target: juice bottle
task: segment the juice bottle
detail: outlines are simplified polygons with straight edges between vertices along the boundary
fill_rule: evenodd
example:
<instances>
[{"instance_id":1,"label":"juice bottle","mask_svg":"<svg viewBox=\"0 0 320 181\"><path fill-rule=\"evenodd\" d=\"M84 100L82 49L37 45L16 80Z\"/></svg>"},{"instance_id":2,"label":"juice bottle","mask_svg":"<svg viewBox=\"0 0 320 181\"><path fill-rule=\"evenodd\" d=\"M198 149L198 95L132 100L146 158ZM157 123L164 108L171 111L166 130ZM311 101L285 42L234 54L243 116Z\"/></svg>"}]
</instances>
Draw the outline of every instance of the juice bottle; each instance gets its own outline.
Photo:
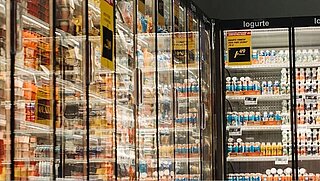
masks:
<instances>
[{"instance_id":1,"label":"juice bottle","mask_svg":"<svg viewBox=\"0 0 320 181\"><path fill-rule=\"evenodd\" d=\"M272 156L277 156L277 146L275 142L273 142L271 146L272 148Z\"/></svg>"},{"instance_id":2,"label":"juice bottle","mask_svg":"<svg viewBox=\"0 0 320 181\"><path fill-rule=\"evenodd\" d=\"M261 145L261 156L266 156L266 146L264 142L262 142Z\"/></svg>"},{"instance_id":3,"label":"juice bottle","mask_svg":"<svg viewBox=\"0 0 320 181\"><path fill-rule=\"evenodd\" d=\"M277 147L277 154L278 156L282 156L283 154L283 147L281 142L278 142Z\"/></svg>"},{"instance_id":4,"label":"juice bottle","mask_svg":"<svg viewBox=\"0 0 320 181\"><path fill-rule=\"evenodd\" d=\"M266 154L264 155L269 156L273 155L272 154L272 147L270 143L271 142L267 142L266 147Z\"/></svg>"}]
</instances>

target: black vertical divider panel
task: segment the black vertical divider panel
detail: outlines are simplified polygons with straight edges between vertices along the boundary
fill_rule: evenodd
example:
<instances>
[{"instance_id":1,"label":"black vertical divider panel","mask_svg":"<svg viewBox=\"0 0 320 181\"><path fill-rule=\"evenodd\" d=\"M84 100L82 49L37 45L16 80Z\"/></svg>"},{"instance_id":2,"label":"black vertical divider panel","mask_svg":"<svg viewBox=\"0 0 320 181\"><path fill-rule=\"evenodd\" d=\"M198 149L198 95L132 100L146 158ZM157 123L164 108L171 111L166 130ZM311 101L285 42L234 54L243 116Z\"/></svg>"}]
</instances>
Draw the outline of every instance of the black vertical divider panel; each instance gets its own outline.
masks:
<instances>
[{"instance_id":1,"label":"black vertical divider panel","mask_svg":"<svg viewBox=\"0 0 320 181\"><path fill-rule=\"evenodd\" d=\"M295 153L294 155L295 149L295 143L294 145L295 140L292 138L294 138L295 130L295 115L293 111L294 108L295 110L295 105L293 99L295 92L294 83L295 85L293 78L295 74L294 71L295 69L293 63L294 62L292 58L292 30L293 29L289 28L289 58L290 64L289 62L290 76L290 82L291 86L290 95L291 102L290 103L291 111L290 109L291 129L291 140L292 148L291 146L292 152L292 156L291 154L293 173L293 180L295 180L295 174L296 170L294 168L296 167L294 159L295 159Z\"/></svg>"},{"instance_id":2,"label":"black vertical divider panel","mask_svg":"<svg viewBox=\"0 0 320 181\"><path fill-rule=\"evenodd\" d=\"M186 51L185 49L186 55L186 62L187 66L186 67L188 71L189 68L189 43L188 39L189 31L189 24L188 22L190 17L188 17L189 6L188 5L190 4L190 0L187 0L183 3L185 3L185 32L184 32L186 36ZM188 147L189 149L190 140L190 125L188 120L187 122L188 126L187 137L187 143ZM189 89L187 89L187 106L186 113L187 111L187 116L188 118L190 114L189 111L190 107L189 109ZM187 161L188 171L188 175L190 175L190 164L189 160L190 156L190 148L189 150L188 148L187 159L188 157ZM189 72L187 71L187 87L189 83Z\"/></svg>"},{"instance_id":3,"label":"black vertical divider panel","mask_svg":"<svg viewBox=\"0 0 320 181\"><path fill-rule=\"evenodd\" d=\"M211 44L210 48L211 60L210 58L211 64L211 90L212 100L210 104L211 106L212 125L211 129L211 133L213 134L211 142L211 150L212 158L211 163L212 161L211 167L212 171L212 180L215 180L216 176L215 178L216 173L215 172L217 167L216 166L216 161L215 163L217 144L216 146L217 136L217 115L216 104L213 102L217 100L217 98L218 98L216 93L217 89L216 90L217 85L217 81L216 74L214 73L219 72L216 70L217 62L216 60L218 60L216 57L217 54L215 45L216 45L215 33L216 29L216 21L212 20L210 23L210 29L211 27L210 34L210 44Z\"/></svg>"},{"instance_id":4,"label":"black vertical divider panel","mask_svg":"<svg viewBox=\"0 0 320 181\"><path fill-rule=\"evenodd\" d=\"M15 93L14 89L15 89L14 83L15 85L14 77L15 67L16 46L17 42L16 38L17 30L16 26L17 8L17 1L11 0L10 3L10 55L10 61L11 59L10 66L10 143L10 159L11 163L10 168L11 172L10 176L10 180L14 180L15 176L14 174L15 172L14 168L15 164L14 165L15 151L15 135L14 131L15 127Z\"/></svg>"},{"instance_id":5,"label":"black vertical divider panel","mask_svg":"<svg viewBox=\"0 0 320 181\"><path fill-rule=\"evenodd\" d=\"M197 14L198 24L198 46L199 56L198 54L199 68L198 66L199 72L198 70L199 74L199 94L200 102L199 100L200 111L198 117L200 121L200 142L200 149L201 147L200 156L200 160L202 160L203 155L203 133L203 125L202 125L204 122L202 115L203 110L202 105L202 95L201 91L202 85L201 86L202 82L201 65L202 65L201 56L201 39L202 33L201 35L202 30L201 28L202 20L200 20L200 14L201 13ZM202 161L199 163L200 171L200 180L203 180L202 163L203 163Z\"/></svg>"},{"instance_id":6,"label":"black vertical divider panel","mask_svg":"<svg viewBox=\"0 0 320 181\"><path fill-rule=\"evenodd\" d=\"M224 48L223 50L224 44L223 31L221 27L220 21L216 21L216 25L214 35L215 33L215 50L216 56L215 54L216 62L216 83L217 81L216 88L216 97L217 103L214 109L215 109L216 114L217 138L218 138L216 143L217 145L217 149L215 155L216 168L220 168L220 170L217 169L215 175L215 179L217 180L221 180L225 179L226 169L226 164L225 166L226 161L225 152L226 152L225 147L225 130L224 111L225 103L224 96L225 98L224 85L224 65L222 61L222 57L224 53Z\"/></svg>"},{"instance_id":7,"label":"black vertical divider panel","mask_svg":"<svg viewBox=\"0 0 320 181\"><path fill-rule=\"evenodd\" d=\"M174 64L175 63L174 58L174 52L175 48L174 43L175 22L174 8L175 8L174 0L171 0L171 6L172 4L171 13L171 33L172 31L171 40L172 47L171 52L171 59L172 71L173 83L172 81L173 87L172 91L173 99L172 103L173 113L173 119L172 117L173 123L173 136L174 134L173 142L174 148L173 152L174 156L173 161L173 170L175 171L176 167L176 163L175 159L176 157L176 153L175 146L176 148L175 141L176 141L175 136L176 134L175 129L176 117L179 115L176 115L177 112L175 103L177 98L175 92L176 94L175 77L174 79L175 75ZM176 176L174 173L173 179L175 180L175 176Z\"/></svg>"},{"instance_id":8,"label":"black vertical divider panel","mask_svg":"<svg viewBox=\"0 0 320 181\"><path fill-rule=\"evenodd\" d=\"M138 180L139 176L139 155L138 150L140 149L137 149L139 138L137 132L138 127L138 123L137 118L138 120L138 114L139 102L138 97L134 97L135 100L134 111L134 128L135 132L134 141L135 147L134 145L135 155L135 180ZM137 0L133 0L133 43L133 48L134 52L133 55L133 59L135 62L133 68L133 70L136 70L137 65L136 61L137 39L136 41L137 32L137 27L138 29L137 21L138 13ZM139 87L139 86L138 82L134 82L134 89L135 91L139 91ZM138 92L139 93L133 96L140 95L140 93Z\"/></svg>"},{"instance_id":9,"label":"black vertical divider panel","mask_svg":"<svg viewBox=\"0 0 320 181\"><path fill-rule=\"evenodd\" d=\"M90 52L89 31L88 22L89 24L88 9L89 11L88 4L88 0L85 0L84 3L84 28L85 36L85 53L84 51L85 57L85 87L86 107L86 133L86 172L87 180L91 179L90 178L90 162L89 158L90 152L89 154L90 142L89 143L90 135L90 122L89 124L90 118L90 108L89 104L90 102L89 98L90 82L91 81L90 79L91 75L89 75L91 72L89 65L90 67Z\"/></svg>"},{"instance_id":10,"label":"black vertical divider panel","mask_svg":"<svg viewBox=\"0 0 320 181\"><path fill-rule=\"evenodd\" d=\"M298 180L299 176L298 178L298 146L297 133L298 135L297 128L298 125L297 120L297 115L296 111L297 101L296 82L296 72L295 53L295 33L293 25L290 29L291 29L291 44L290 48L292 65L293 68L291 72L292 72L292 85L293 93L291 97L292 107L291 109L293 113L293 120L292 118L293 126L292 130L294 133L292 139L292 149L293 161L292 161L294 166L293 169L293 178L294 180Z\"/></svg>"},{"instance_id":11,"label":"black vertical divider panel","mask_svg":"<svg viewBox=\"0 0 320 181\"><path fill-rule=\"evenodd\" d=\"M53 180L56 180L56 169L55 165L56 159L56 141L57 143L56 134L57 110L56 89L56 68L57 64L56 53L56 33L55 35L56 29L56 2L55 0L51 0L50 3L51 3L51 7L50 24L51 24L50 29L51 44L52 52L51 50L52 66L52 80L51 78L53 88L53 92L52 97L53 95L52 104L53 107L52 112L52 118L53 124L52 122L53 130L53 144L53 157L52 170Z\"/></svg>"},{"instance_id":12,"label":"black vertical divider panel","mask_svg":"<svg viewBox=\"0 0 320 181\"><path fill-rule=\"evenodd\" d=\"M159 167L160 167L159 160L159 126L158 121L159 123L159 116L158 118L159 112L159 91L159 87L158 82L159 84L158 69L158 32L157 34L158 26L158 0L154 0L154 10L155 14L154 16L155 24L154 22L155 29L154 27L155 39L155 61L155 76L156 94L156 133L156 146L157 164L157 179L160 180Z\"/></svg>"},{"instance_id":13,"label":"black vertical divider panel","mask_svg":"<svg viewBox=\"0 0 320 181\"><path fill-rule=\"evenodd\" d=\"M117 71L116 53L117 51L116 46L117 48L116 41L116 23L117 25L116 18L116 5L115 1L117 0L113 0L114 4L113 8L114 22L113 20L114 34L113 36L114 40L114 49L113 47L114 55L114 74L113 78L114 78L113 82L114 86L114 111L114 118L115 116L114 123L114 139L115 147L113 151L114 151L114 159L115 157L114 166L114 171L115 179L118 180L117 176L118 174L117 157L117 106L117 86L116 82L117 78L116 69Z\"/></svg>"}]
</instances>

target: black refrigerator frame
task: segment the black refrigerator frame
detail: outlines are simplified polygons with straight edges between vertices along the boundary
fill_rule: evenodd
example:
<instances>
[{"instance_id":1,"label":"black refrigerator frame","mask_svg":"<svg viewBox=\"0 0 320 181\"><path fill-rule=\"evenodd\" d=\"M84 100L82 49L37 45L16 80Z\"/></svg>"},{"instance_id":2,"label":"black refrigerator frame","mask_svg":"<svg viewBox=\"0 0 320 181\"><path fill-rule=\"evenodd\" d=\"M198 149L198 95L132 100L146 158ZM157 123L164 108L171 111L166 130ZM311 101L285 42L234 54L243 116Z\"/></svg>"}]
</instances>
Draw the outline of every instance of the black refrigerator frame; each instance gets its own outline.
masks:
<instances>
[{"instance_id":1,"label":"black refrigerator frame","mask_svg":"<svg viewBox=\"0 0 320 181\"><path fill-rule=\"evenodd\" d=\"M216 52L219 56L218 61L219 59L218 66L220 70L217 76L218 80L219 87L219 91L217 92L221 97L218 108L217 112L221 114L218 115L217 127L218 133L218 141L217 146L218 148L216 156L217 158L217 165L221 166L222 170L215 174L217 175L216 180L222 180L227 179L227 165L228 163L226 158L227 156L226 125L226 113L225 108L227 103L226 99L225 88L225 75L226 71L224 61L225 46L224 35L224 30L242 30L261 29L284 28L288 29L289 42L288 46L289 50L289 68L292 70L290 76L290 81L292 86L290 88L290 100L295 100L294 97L296 97L295 92L295 71L294 52L294 43L292 38L294 34L294 31L292 25L292 18L273 18L269 19L267 18L265 19L248 19L226 20L221 20L219 26L219 30L215 32L216 34L216 42L219 42L219 47L216 48ZM294 109L295 105L295 101L291 101L290 117L291 123L290 127L292 139L291 140L291 144L293 145L292 150L297 147L296 144L296 118L295 120L296 110ZM291 165L293 169L293 178L298 178L298 173L296 169L297 167L297 153L291 155ZM268 26L261 26L252 28L244 27L244 22L269 22Z\"/></svg>"}]
</instances>

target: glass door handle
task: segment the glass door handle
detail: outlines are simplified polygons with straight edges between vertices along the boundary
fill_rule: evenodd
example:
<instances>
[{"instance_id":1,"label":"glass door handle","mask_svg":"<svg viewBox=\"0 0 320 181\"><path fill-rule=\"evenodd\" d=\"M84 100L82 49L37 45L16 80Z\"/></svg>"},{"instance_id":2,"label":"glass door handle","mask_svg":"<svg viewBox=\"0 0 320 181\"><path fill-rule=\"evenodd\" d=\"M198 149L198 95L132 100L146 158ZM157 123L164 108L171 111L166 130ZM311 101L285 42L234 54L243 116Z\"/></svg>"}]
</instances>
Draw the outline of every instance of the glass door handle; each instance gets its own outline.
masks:
<instances>
[{"instance_id":1,"label":"glass door handle","mask_svg":"<svg viewBox=\"0 0 320 181\"><path fill-rule=\"evenodd\" d=\"M89 40L88 47L89 61L88 59L89 63L88 66L89 66L88 68L89 72L88 70L88 75L85 76L88 77L88 82L89 84L94 81L94 77L93 62L93 58L91 57L94 57L93 52L95 51L92 51L92 45L90 41Z\"/></svg>"},{"instance_id":2,"label":"glass door handle","mask_svg":"<svg viewBox=\"0 0 320 181\"><path fill-rule=\"evenodd\" d=\"M138 105L142 104L143 90L142 85L144 84L142 83L143 79L142 72L140 68L136 68L134 74L134 83L135 87L134 92L135 100L135 104Z\"/></svg>"},{"instance_id":3,"label":"glass door handle","mask_svg":"<svg viewBox=\"0 0 320 181\"><path fill-rule=\"evenodd\" d=\"M206 129L205 112L205 104L203 103L201 103L201 118L200 116L201 122L201 129L204 130Z\"/></svg>"},{"instance_id":4,"label":"glass door handle","mask_svg":"<svg viewBox=\"0 0 320 181\"><path fill-rule=\"evenodd\" d=\"M139 82L139 94L140 92L139 101L139 105L142 104L143 100L143 74L141 69L139 69L139 80L138 78Z\"/></svg>"},{"instance_id":5,"label":"glass door handle","mask_svg":"<svg viewBox=\"0 0 320 181\"><path fill-rule=\"evenodd\" d=\"M176 118L178 118L179 110L178 112L179 107L178 104L179 106L178 93L178 89L176 88L174 88L174 95L175 93L174 97L175 101L174 99L175 109L175 114Z\"/></svg>"}]
</instances>

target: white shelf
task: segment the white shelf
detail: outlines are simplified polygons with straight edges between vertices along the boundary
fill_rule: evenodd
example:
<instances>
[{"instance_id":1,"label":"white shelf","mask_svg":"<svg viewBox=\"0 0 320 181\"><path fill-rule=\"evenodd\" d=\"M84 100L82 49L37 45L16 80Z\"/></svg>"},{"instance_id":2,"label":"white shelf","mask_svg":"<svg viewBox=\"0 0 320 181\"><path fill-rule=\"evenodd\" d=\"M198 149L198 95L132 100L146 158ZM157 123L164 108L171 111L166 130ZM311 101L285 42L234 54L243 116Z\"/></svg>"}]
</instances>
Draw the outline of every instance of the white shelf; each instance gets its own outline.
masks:
<instances>
[{"instance_id":1,"label":"white shelf","mask_svg":"<svg viewBox=\"0 0 320 181\"><path fill-rule=\"evenodd\" d=\"M51 158L38 158L34 157L36 158L18 158L13 160L16 162L37 162L44 161L49 162L54 160Z\"/></svg>"},{"instance_id":2,"label":"white shelf","mask_svg":"<svg viewBox=\"0 0 320 181\"><path fill-rule=\"evenodd\" d=\"M291 129L291 125L259 125L256 125L252 126L228 126L227 125L226 130L238 128L241 128L242 131L274 131L289 130ZM320 124L298 124L298 129L320 129Z\"/></svg>"},{"instance_id":3,"label":"white shelf","mask_svg":"<svg viewBox=\"0 0 320 181\"><path fill-rule=\"evenodd\" d=\"M116 160L113 158L89 158L89 162L92 163L104 163L109 162L113 162ZM85 163L87 162L86 159L65 159L65 162L68 163L75 163L79 164L81 163Z\"/></svg>"},{"instance_id":4,"label":"white shelf","mask_svg":"<svg viewBox=\"0 0 320 181\"><path fill-rule=\"evenodd\" d=\"M201 161L200 157L186 158L161 158L160 156L159 161L161 162L168 161L175 162L173 161L178 162L199 162Z\"/></svg>"},{"instance_id":5,"label":"white shelf","mask_svg":"<svg viewBox=\"0 0 320 181\"><path fill-rule=\"evenodd\" d=\"M239 157L227 157L227 161L230 162L272 162L276 161L277 158L288 158L289 162L291 159L292 161L291 156L292 155L288 156L257 156ZM320 160L320 156L298 156L298 159L301 161L316 160Z\"/></svg>"},{"instance_id":6,"label":"white shelf","mask_svg":"<svg viewBox=\"0 0 320 181\"><path fill-rule=\"evenodd\" d=\"M243 100L247 97L253 98L257 98L258 103L260 101L275 101L288 100L290 99L290 95L289 94L285 94L283 95L248 95L232 96L226 96L226 98L227 100L236 102L237 101L245 101Z\"/></svg>"},{"instance_id":7,"label":"white shelf","mask_svg":"<svg viewBox=\"0 0 320 181\"><path fill-rule=\"evenodd\" d=\"M189 131L200 130L200 128L199 127L191 126L188 128L186 125L185 127L165 128L159 128L158 131L161 132L161 133L166 132L171 132L175 131L176 132ZM140 134L156 134L157 132L157 130L155 128L140 128L139 131Z\"/></svg>"},{"instance_id":8,"label":"white shelf","mask_svg":"<svg viewBox=\"0 0 320 181\"><path fill-rule=\"evenodd\" d=\"M287 68L289 67L289 63L279 63L277 64L261 64L245 65L236 65L234 66L230 65L226 65L225 68L229 70L253 70L257 71L266 70L270 71L271 70L281 70L283 68Z\"/></svg>"},{"instance_id":9,"label":"white shelf","mask_svg":"<svg viewBox=\"0 0 320 181\"><path fill-rule=\"evenodd\" d=\"M298 160L305 161L320 160L320 156L298 156Z\"/></svg>"},{"instance_id":10,"label":"white shelf","mask_svg":"<svg viewBox=\"0 0 320 181\"><path fill-rule=\"evenodd\" d=\"M296 128L301 129L315 129L320 128L320 124L298 124L298 127ZM291 129L291 125L282 125L281 128L283 130L289 130Z\"/></svg>"},{"instance_id":11,"label":"white shelf","mask_svg":"<svg viewBox=\"0 0 320 181\"><path fill-rule=\"evenodd\" d=\"M289 63L275 63L271 64L262 64L244 65L236 65L234 66L230 65L226 65L225 68L229 70L240 70L245 71L243 70L258 71L277 71L282 69L283 68L289 68ZM296 66L297 68L320 67L320 61L317 61L313 62L308 62L300 63L296 63Z\"/></svg>"},{"instance_id":12,"label":"white shelf","mask_svg":"<svg viewBox=\"0 0 320 181\"><path fill-rule=\"evenodd\" d=\"M227 157L227 161L230 162L260 162L275 161L277 157L278 158L285 157L283 156L250 156L246 157Z\"/></svg>"},{"instance_id":13,"label":"white shelf","mask_svg":"<svg viewBox=\"0 0 320 181\"><path fill-rule=\"evenodd\" d=\"M226 130L237 128L241 128L242 131L278 131L278 130L280 131L282 127L281 126L283 125L265 125L267 126L263 125L255 125L253 126L227 126Z\"/></svg>"}]
</instances>

